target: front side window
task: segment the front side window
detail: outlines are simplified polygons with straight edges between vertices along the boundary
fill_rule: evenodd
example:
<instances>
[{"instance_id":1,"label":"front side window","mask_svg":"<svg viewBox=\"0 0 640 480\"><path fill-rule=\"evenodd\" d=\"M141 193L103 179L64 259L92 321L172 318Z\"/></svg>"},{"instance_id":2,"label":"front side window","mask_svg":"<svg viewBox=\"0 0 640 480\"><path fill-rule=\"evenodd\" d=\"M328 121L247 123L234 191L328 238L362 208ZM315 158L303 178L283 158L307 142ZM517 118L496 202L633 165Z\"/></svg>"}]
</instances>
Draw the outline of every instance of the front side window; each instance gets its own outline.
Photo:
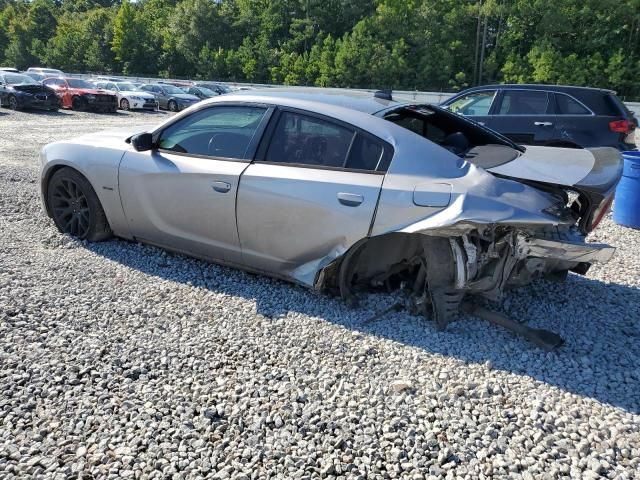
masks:
<instances>
[{"instance_id":1,"label":"front side window","mask_svg":"<svg viewBox=\"0 0 640 480\"><path fill-rule=\"evenodd\" d=\"M489 91L476 92L465 95L457 99L448 105L446 106L449 110L455 113L467 116L484 116L488 115L492 104L496 94L496 90L487 90Z\"/></svg>"},{"instance_id":2,"label":"front side window","mask_svg":"<svg viewBox=\"0 0 640 480\"><path fill-rule=\"evenodd\" d=\"M184 91L172 85L163 85L162 88L163 92L167 95L181 94L185 93Z\"/></svg>"},{"instance_id":3,"label":"front side window","mask_svg":"<svg viewBox=\"0 0 640 480\"><path fill-rule=\"evenodd\" d=\"M547 92L540 91L520 90L505 90L503 96L499 111L499 115L544 115L548 113L549 101L549 96Z\"/></svg>"},{"instance_id":4,"label":"front side window","mask_svg":"<svg viewBox=\"0 0 640 480\"><path fill-rule=\"evenodd\" d=\"M557 114L562 115L590 115L591 113L589 110L577 101L569 96L564 94L556 93L557 110Z\"/></svg>"},{"instance_id":5,"label":"front side window","mask_svg":"<svg viewBox=\"0 0 640 480\"><path fill-rule=\"evenodd\" d=\"M166 128L160 135L158 143L159 149L171 152L203 156L243 159L247 158L247 151L250 143L267 109L261 107L227 106L221 106L198 111Z\"/></svg>"}]
</instances>

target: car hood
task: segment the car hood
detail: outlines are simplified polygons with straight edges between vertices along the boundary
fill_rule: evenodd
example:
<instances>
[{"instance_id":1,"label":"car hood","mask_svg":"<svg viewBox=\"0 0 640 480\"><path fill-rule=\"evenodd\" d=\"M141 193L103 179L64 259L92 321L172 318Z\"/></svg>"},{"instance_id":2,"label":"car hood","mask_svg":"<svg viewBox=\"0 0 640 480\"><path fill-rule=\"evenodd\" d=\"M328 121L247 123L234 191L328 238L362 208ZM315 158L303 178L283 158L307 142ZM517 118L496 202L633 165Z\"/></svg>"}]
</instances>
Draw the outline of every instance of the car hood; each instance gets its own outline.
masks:
<instances>
[{"instance_id":1,"label":"car hood","mask_svg":"<svg viewBox=\"0 0 640 480\"><path fill-rule=\"evenodd\" d=\"M137 96L142 98L151 99L155 99L155 96L152 94L147 92L133 91L120 91L120 94L126 96Z\"/></svg>"},{"instance_id":2,"label":"car hood","mask_svg":"<svg viewBox=\"0 0 640 480\"><path fill-rule=\"evenodd\" d=\"M589 149L579 149L533 146L527 146L526 151L509 162L490 168L486 168L489 172L510 178L570 187L575 186L602 192L610 190L619 180L622 169L622 161L620 153L615 149L606 147Z\"/></svg>"},{"instance_id":3,"label":"car hood","mask_svg":"<svg viewBox=\"0 0 640 480\"><path fill-rule=\"evenodd\" d=\"M102 131L83 135L70 140L69 142L74 143L85 144L104 147L105 146L124 149L128 147L124 142L132 136L139 133L150 132L157 128L157 124L150 124L146 125L141 125L133 127L126 127Z\"/></svg>"},{"instance_id":4,"label":"car hood","mask_svg":"<svg viewBox=\"0 0 640 480\"><path fill-rule=\"evenodd\" d=\"M69 90L74 91L80 93L98 95L98 94L103 95L115 95L114 93L108 90L100 89L77 88L69 88Z\"/></svg>"},{"instance_id":5,"label":"car hood","mask_svg":"<svg viewBox=\"0 0 640 480\"><path fill-rule=\"evenodd\" d=\"M49 88L43 85L11 85L12 88L17 91L29 93L51 93L54 91Z\"/></svg>"},{"instance_id":6,"label":"car hood","mask_svg":"<svg viewBox=\"0 0 640 480\"><path fill-rule=\"evenodd\" d=\"M200 100L197 96L189 94L172 94L171 97L179 99L187 100L198 101Z\"/></svg>"}]
</instances>

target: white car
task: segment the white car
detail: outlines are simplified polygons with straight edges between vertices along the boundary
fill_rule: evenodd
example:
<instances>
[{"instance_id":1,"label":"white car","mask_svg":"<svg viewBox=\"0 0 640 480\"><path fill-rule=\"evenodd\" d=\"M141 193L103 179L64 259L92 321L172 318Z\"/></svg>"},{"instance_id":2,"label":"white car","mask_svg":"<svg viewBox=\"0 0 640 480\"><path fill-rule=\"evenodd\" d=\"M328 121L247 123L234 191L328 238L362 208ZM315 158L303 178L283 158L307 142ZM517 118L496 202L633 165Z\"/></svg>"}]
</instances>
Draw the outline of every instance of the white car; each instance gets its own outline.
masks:
<instances>
[{"instance_id":1,"label":"white car","mask_svg":"<svg viewBox=\"0 0 640 480\"><path fill-rule=\"evenodd\" d=\"M44 78L53 77L64 77L65 73L58 69L47 68L35 67L29 67L26 72L28 74L32 73L35 74L43 75Z\"/></svg>"},{"instance_id":2,"label":"white car","mask_svg":"<svg viewBox=\"0 0 640 480\"><path fill-rule=\"evenodd\" d=\"M99 88L112 91L117 95L119 108L123 110L140 109L154 110L158 109L158 103L154 96L147 92L140 90L140 88L128 82L118 82L98 81L94 84Z\"/></svg>"}]
</instances>

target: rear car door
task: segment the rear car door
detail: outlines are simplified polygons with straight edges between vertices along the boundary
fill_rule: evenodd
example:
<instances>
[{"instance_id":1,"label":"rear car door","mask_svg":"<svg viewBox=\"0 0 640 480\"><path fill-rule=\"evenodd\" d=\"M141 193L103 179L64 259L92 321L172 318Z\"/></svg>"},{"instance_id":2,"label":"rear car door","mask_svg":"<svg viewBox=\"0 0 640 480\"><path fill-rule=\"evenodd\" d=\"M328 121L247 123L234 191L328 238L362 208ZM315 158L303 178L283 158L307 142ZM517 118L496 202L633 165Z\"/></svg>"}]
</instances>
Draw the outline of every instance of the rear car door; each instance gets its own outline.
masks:
<instances>
[{"instance_id":1,"label":"rear car door","mask_svg":"<svg viewBox=\"0 0 640 480\"><path fill-rule=\"evenodd\" d=\"M132 234L137 238L151 243L232 264L240 264L241 256L235 215L237 190L240 176L254 155L260 135L272 110L263 105L214 105L197 111L171 124L154 134L156 148L140 153L132 149L125 153L119 168L119 185L122 204Z\"/></svg>"},{"instance_id":2,"label":"rear car door","mask_svg":"<svg viewBox=\"0 0 640 480\"><path fill-rule=\"evenodd\" d=\"M352 245L369 234L385 171L392 155L392 147L381 140L335 119L296 109L281 109L271 123L254 162L247 168L241 177L237 205L238 228L244 262L252 268L265 271L310 285L319 266L323 266L323 258L344 252Z\"/></svg>"},{"instance_id":3,"label":"rear car door","mask_svg":"<svg viewBox=\"0 0 640 480\"><path fill-rule=\"evenodd\" d=\"M606 117L598 117L585 105L572 96L564 93L555 92L556 121L555 128L557 138L570 144L585 147L597 146L602 136L597 133L602 132L605 136L610 134L609 129L609 119Z\"/></svg>"},{"instance_id":4,"label":"rear car door","mask_svg":"<svg viewBox=\"0 0 640 480\"><path fill-rule=\"evenodd\" d=\"M491 118L490 114L497 95L497 89L486 89L488 90L474 91L460 96L450 101L445 103L446 108L453 112L470 118L480 124L491 128Z\"/></svg>"},{"instance_id":5,"label":"rear car door","mask_svg":"<svg viewBox=\"0 0 640 480\"><path fill-rule=\"evenodd\" d=\"M503 89L498 96L496 106L493 111L490 127L494 130L504 135L516 143L528 145L545 145L556 138L555 127L556 118L554 114L553 98L551 93L543 90L517 89Z\"/></svg>"}]
</instances>

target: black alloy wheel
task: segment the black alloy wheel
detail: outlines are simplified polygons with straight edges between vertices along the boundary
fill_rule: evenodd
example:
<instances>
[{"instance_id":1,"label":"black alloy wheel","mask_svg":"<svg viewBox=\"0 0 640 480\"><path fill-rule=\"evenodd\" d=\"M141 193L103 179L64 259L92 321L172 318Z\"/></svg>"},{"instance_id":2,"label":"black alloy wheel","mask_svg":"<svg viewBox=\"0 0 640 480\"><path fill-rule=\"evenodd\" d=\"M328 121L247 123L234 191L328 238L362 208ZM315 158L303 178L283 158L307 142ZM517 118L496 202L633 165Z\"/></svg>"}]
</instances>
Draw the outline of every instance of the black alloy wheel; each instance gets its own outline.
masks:
<instances>
[{"instance_id":1,"label":"black alloy wheel","mask_svg":"<svg viewBox=\"0 0 640 480\"><path fill-rule=\"evenodd\" d=\"M83 240L95 241L104 240L112 235L103 209L95 192L88 181L79 173L71 168L65 167L55 172L49 182L47 196L47 205L57 227L60 231Z\"/></svg>"}]
</instances>

